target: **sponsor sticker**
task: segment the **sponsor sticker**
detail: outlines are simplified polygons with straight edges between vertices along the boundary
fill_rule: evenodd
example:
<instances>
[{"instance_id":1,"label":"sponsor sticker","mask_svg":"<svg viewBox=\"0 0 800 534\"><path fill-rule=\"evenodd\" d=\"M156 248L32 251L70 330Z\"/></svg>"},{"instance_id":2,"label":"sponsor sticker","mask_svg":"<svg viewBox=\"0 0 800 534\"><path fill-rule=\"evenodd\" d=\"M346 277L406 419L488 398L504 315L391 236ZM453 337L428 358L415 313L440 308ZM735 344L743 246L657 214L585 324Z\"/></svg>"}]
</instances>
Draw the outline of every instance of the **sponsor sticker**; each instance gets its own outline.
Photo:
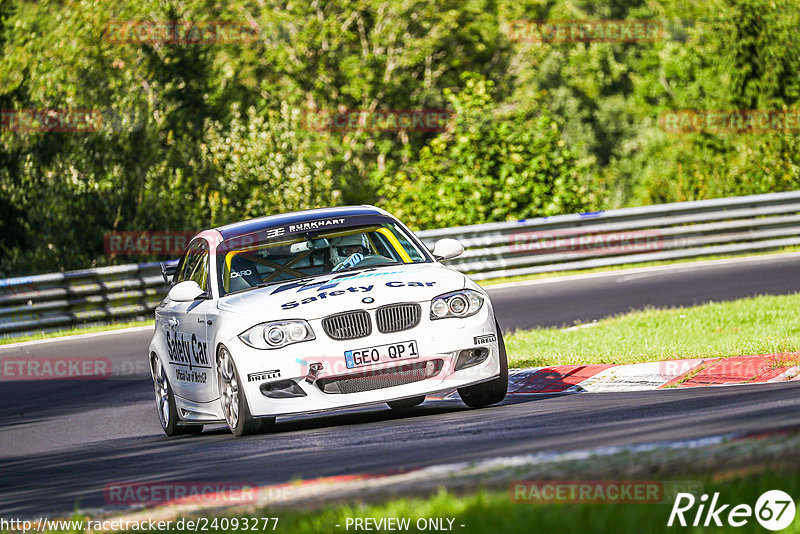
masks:
<instances>
[{"instance_id":1,"label":"sponsor sticker","mask_svg":"<svg viewBox=\"0 0 800 534\"><path fill-rule=\"evenodd\" d=\"M285 228L291 233L298 232L303 232L333 226L338 226L344 224L347 220L344 218L336 218L334 219L327 219L316 221L311 221L293 225L289 225Z\"/></svg>"},{"instance_id":2,"label":"sponsor sticker","mask_svg":"<svg viewBox=\"0 0 800 534\"><path fill-rule=\"evenodd\" d=\"M496 334L484 334L486 335L474 336L474 344L488 344L496 342Z\"/></svg>"},{"instance_id":3,"label":"sponsor sticker","mask_svg":"<svg viewBox=\"0 0 800 534\"><path fill-rule=\"evenodd\" d=\"M268 371L264 371L252 373L248 374L248 382L262 381L277 378L281 376L280 370L270 370Z\"/></svg>"}]
</instances>

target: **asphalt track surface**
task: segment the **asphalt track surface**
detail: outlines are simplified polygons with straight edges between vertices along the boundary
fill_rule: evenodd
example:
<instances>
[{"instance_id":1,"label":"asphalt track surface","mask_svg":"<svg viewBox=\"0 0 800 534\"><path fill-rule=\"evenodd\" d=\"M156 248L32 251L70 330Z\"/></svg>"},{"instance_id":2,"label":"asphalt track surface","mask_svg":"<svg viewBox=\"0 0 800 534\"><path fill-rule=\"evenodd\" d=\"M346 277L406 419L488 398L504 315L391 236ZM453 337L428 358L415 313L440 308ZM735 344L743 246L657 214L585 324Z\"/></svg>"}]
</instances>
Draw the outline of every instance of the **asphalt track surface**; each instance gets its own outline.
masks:
<instances>
[{"instance_id":1,"label":"asphalt track surface","mask_svg":"<svg viewBox=\"0 0 800 534\"><path fill-rule=\"evenodd\" d=\"M103 487L116 482L210 481L267 484L285 482L299 478L393 471L449 462L550 451L559 452L603 446L626 445L736 433L781 430L800 427L800 383L756 385L642 392L511 396L499 406L470 411L458 401L429 402L402 416L379 406L328 415L280 420L272 433L236 439L223 427L210 427L201 436L167 439L159 427L149 378L129 378L91 381L5 381L0 384L0 517L32 517L73 511L77 504L84 508L105 507ZM566 326L648 306L681 306L767 294L789 294L800 290L800 253L725 262L716 262L534 282L489 290L503 330L537 326ZM146 352L150 332L138 331L0 348L0 357L105 356L116 362L137 362Z\"/></svg>"}]
</instances>

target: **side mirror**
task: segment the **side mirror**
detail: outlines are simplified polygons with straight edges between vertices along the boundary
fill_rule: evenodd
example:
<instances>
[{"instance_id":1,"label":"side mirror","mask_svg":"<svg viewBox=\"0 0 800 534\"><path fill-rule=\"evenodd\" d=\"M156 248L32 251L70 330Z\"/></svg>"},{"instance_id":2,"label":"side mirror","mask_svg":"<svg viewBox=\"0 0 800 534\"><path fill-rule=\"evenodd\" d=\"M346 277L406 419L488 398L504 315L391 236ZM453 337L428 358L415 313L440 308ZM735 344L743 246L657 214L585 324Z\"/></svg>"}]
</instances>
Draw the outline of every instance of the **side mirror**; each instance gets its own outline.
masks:
<instances>
[{"instance_id":1,"label":"side mirror","mask_svg":"<svg viewBox=\"0 0 800 534\"><path fill-rule=\"evenodd\" d=\"M460 255L464 252L464 247L462 243L456 239L446 238L435 242L432 253L436 260L442 261L454 258Z\"/></svg>"},{"instance_id":2,"label":"side mirror","mask_svg":"<svg viewBox=\"0 0 800 534\"><path fill-rule=\"evenodd\" d=\"M168 296L172 301L179 302L190 302L202 297L206 297L206 294L196 281L188 280L177 284L170 289Z\"/></svg>"},{"instance_id":3,"label":"side mirror","mask_svg":"<svg viewBox=\"0 0 800 534\"><path fill-rule=\"evenodd\" d=\"M173 277L177 269L178 264L180 260L169 260L171 261L161 262L160 264L162 276L167 284L171 283Z\"/></svg>"}]
</instances>

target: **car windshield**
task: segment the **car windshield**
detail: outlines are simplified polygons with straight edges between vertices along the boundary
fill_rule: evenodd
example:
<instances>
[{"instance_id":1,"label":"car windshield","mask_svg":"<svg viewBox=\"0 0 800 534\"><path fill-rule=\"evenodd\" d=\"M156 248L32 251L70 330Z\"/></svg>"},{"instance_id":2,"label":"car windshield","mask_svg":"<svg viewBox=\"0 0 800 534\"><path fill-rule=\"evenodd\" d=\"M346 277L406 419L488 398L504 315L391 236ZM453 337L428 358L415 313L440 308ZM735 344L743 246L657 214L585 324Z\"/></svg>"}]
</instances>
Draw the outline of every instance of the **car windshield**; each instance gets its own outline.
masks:
<instances>
[{"instance_id":1,"label":"car windshield","mask_svg":"<svg viewBox=\"0 0 800 534\"><path fill-rule=\"evenodd\" d=\"M384 265L423 263L431 260L401 226L384 217L370 217L370 223L343 227L322 231L317 230L288 234L284 228L278 229L270 228L256 234L229 239L220 243L217 255L220 295L224 295L277 282Z\"/></svg>"}]
</instances>

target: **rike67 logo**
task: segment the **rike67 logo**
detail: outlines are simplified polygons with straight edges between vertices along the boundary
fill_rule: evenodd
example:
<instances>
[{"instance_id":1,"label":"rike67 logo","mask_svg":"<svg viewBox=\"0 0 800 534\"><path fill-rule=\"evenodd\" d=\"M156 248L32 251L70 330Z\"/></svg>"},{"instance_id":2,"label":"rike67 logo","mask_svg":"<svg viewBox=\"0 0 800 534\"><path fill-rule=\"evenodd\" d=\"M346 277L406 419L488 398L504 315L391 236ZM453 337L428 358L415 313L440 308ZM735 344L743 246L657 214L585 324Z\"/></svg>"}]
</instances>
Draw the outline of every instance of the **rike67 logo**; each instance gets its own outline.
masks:
<instances>
[{"instance_id":1,"label":"rike67 logo","mask_svg":"<svg viewBox=\"0 0 800 534\"><path fill-rule=\"evenodd\" d=\"M708 494L702 494L698 500L691 493L681 493L677 495L666 526L721 527L726 524L736 528L746 526L755 516L756 521L764 528L773 531L780 531L787 527L794 521L796 513L795 504L791 496L780 490L769 490L760 496L753 507L747 504L740 504L734 505L721 502L719 493L714 493L710 500Z\"/></svg>"}]
</instances>

